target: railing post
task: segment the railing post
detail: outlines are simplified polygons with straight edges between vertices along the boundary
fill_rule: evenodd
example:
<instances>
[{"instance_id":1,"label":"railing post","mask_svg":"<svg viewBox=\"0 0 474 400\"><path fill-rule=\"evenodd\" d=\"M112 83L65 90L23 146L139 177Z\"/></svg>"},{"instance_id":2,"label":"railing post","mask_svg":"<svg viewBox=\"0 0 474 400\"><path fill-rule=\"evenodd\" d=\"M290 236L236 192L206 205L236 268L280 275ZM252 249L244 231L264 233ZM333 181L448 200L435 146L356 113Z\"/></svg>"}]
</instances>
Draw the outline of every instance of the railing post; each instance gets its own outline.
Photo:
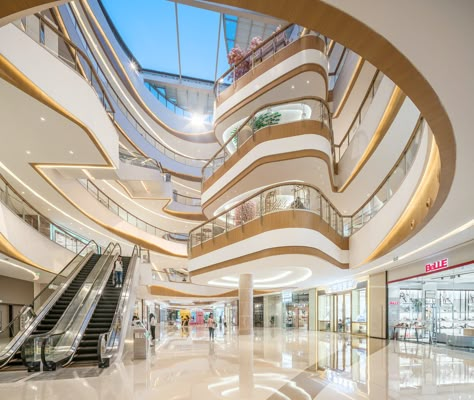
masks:
<instances>
[{"instance_id":1,"label":"railing post","mask_svg":"<svg viewBox=\"0 0 474 400\"><path fill-rule=\"evenodd\" d=\"M263 210L264 204L263 193L261 193L260 196L260 216L261 218L264 214L264 211Z\"/></svg>"}]
</instances>

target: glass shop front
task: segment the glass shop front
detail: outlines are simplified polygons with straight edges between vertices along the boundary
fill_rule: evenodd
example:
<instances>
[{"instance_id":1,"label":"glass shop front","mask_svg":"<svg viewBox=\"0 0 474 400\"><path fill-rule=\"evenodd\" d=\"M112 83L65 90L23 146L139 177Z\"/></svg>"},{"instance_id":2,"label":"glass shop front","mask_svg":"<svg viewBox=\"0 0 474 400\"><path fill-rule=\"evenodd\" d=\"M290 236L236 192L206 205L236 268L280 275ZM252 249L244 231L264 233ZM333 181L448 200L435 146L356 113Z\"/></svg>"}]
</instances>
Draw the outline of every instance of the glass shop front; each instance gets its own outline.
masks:
<instances>
[{"instance_id":1,"label":"glass shop front","mask_svg":"<svg viewBox=\"0 0 474 400\"><path fill-rule=\"evenodd\" d=\"M388 289L388 321L390 337L395 340L413 341L424 343L441 343L456 347L469 348L474 348L474 263L461 264L457 266L449 266L447 258L426 264L424 274L406 279L389 282Z\"/></svg>"},{"instance_id":2,"label":"glass shop front","mask_svg":"<svg viewBox=\"0 0 474 400\"><path fill-rule=\"evenodd\" d=\"M317 330L322 331L349 333L360 335L367 335L367 282L356 282L346 287L337 288L329 293L322 291L318 291L318 323Z\"/></svg>"}]
</instances>

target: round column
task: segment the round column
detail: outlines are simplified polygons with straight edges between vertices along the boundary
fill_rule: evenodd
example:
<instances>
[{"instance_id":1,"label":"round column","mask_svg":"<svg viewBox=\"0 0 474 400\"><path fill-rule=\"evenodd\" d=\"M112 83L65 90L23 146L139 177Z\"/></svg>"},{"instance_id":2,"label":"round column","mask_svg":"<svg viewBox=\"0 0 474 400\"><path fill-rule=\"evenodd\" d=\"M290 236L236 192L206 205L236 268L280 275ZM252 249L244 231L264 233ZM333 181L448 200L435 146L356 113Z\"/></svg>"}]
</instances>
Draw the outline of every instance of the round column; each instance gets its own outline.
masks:
<instances>
[{"instance_id":1,"label":"round column","mask_svg":"<svg viewBox=\"0 0 474 400\"><path fill-rule=\"evenodd\" d=\"M239 280L239 335L249 335L253 334L253 278L252 274L241 274Z\"/></svg>"}]
</instances>

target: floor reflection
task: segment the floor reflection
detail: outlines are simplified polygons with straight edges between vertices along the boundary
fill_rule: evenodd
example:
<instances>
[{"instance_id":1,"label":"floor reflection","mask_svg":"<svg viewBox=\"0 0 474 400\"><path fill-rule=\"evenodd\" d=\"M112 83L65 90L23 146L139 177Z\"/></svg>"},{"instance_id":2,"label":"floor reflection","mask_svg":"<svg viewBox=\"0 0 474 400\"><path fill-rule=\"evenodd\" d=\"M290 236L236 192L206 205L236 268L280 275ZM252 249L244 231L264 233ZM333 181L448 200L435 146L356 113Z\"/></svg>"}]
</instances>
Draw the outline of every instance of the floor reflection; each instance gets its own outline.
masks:
<instances>
[{"instance_id":1,"label":"floor reflection","mask_svg":"<svg viewBox=\"0 0 474 400\"><path fill-rule=\"evenodd\" d=\"M207 329L203 327L192 327L184 335L180 329L162 327L159 340L151 347L148 360L132 360L130 356L98 374L82 369L68 369L16 379L0 379L0 399L14 399L55 400L92 398L97 399L189 399L193 400L210 399L295 400L326 399L471 399L474 387L474 356L470 353L408 342L390 342L343 334L298 330L256 329L254 336L239 336L234 329L216 331L216 341L209 342Z\"/></svg>"}]
</instances>

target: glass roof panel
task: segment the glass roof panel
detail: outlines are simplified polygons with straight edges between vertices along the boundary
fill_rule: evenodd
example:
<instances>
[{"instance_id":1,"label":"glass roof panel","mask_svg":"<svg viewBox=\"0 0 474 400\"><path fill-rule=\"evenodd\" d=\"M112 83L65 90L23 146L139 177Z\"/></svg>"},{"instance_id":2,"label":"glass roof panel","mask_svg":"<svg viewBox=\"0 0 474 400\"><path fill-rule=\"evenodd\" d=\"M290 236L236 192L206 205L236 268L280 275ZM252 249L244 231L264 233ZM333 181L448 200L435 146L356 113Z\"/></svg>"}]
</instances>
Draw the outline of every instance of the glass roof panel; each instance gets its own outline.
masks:
<instances>
[{"instance_id":1,"label":"glass roof panel","mask_svg":"<svg viewBox=\"0 0 474 400\"><path fill-rule=\"evenodd\" d=\"M142 67L176 73L178 69L178 54L175 22L174 3L166 1L146 0L133 1L125 0L101 0L122 38Z\"/></svg>"}]
</instances>

